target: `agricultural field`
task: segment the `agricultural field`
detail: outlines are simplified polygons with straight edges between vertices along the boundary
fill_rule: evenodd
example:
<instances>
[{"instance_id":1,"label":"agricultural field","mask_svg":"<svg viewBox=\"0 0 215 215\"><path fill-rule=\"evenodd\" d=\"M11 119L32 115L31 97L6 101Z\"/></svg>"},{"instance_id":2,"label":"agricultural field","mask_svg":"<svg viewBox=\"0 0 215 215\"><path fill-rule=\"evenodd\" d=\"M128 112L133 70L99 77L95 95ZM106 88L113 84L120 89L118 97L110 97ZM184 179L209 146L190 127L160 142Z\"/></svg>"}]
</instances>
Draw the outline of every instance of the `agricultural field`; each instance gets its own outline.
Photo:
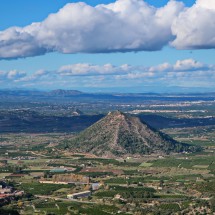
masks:
<instances>
[{"instance_id":1,"label":"agricultural field","mask_svg":"<svg viewBox=\"0 0 215 215\"><path fill-rule=\"evenodd\" d=\"M127 214L131 213L136 214L177 214L182 211L186 214L187 211L206 211L212 213L213 207L213 200L215 192L212 188L214 187L214 161L215 163L213 148L208 151L208 146L202 145L204 151L192 154L164 155L145 156L136 158L118 159L109 159L94 157L82 154L65 154L63 153L56 155L55 150L59 150L53 146L51 151L37 147L30 148L27 140L16 152L11 150L13 144L18 144L13 139L17 139L17 135L5 135L4 138L10 139L11 147L2 145L1 149L4 153L3 159L8 161L2 164L0 176L17 190L23 190L25 194L16 204L13 200L9 205L2 206L1 210L8 211L21 211L21 214L110 214ZM77 183L65 184L42 184L38 181L43 180L53 181L54 175L62 175L62 178L69 174L80 175L84 177L90 177L91 183L100 183L99 188L93 191L90 184L81 184ZM67 194L80 192L91 189L91 196L78 200L71 200L67 199ZM59 173L55 172L51 173L54 168L67 168L67 171ZM23 174L23 177L11 178L10 174ZM40 134L37 141L41 140ZM94 169L93 173L88 171ZM23 150L23 154L18 152ZM184 134L183 138L187 139ZM50 138L54 137L46 135Z\"/></svg>"},{"instance_id":2,"label":"agricultural field","mask_svg":"<svg viewBox=\"0 0 215 215\"><path fill-rule=\"evenodd\" d=\"M4 199L0 199L0 214L19 214L28 215L33 214L37 215L42 214L68 215L79 214L101 215L116 214L154 215L185 214L213 214L215 210L215 128L214 119L209 117L215 113L212 102L194 103L190 102L188 107L177 103L164 105L164 101L159 104L147 104L143 107L139 107L136 103L129 106L121 104L113 104L112 109L123 106L127 112L136 111L141 120L150 122L152 126L169 135L174 139L183 143L187 143L202 148L197 152L165 153L156 153L137 156L111 157L100 157L93 154L77 152L58 147L74 137L75 133L68 130L52 132L47 127L47 132L29 132L1 132L0 139L0 183L11 188L14 196ZM47 107L41 106L43 116L48 115L50 120L54 120L58 117L69 117L69 108L66 104L65 109L61 106L53 110L54 114L48 111ZM88 193L80 198L71 198L67 196L83 193ZM90 115L91 120L100 119L101 115L97 116ZM97 108L101 107L101 104L96 104L95 110L88 113L95 114ZM206 109L206 112L188 112L192 109L196 111ZM141 109L153 111L151 113L142 113ZM22 192L21 196L15 196L15 192ZM88 120L82 114L81 121ZM159 111L154 114L154 110ZM29 114L27 110L24 114ZM69 120L79 120L75 118Z\"/></svg>"}]
</instances>

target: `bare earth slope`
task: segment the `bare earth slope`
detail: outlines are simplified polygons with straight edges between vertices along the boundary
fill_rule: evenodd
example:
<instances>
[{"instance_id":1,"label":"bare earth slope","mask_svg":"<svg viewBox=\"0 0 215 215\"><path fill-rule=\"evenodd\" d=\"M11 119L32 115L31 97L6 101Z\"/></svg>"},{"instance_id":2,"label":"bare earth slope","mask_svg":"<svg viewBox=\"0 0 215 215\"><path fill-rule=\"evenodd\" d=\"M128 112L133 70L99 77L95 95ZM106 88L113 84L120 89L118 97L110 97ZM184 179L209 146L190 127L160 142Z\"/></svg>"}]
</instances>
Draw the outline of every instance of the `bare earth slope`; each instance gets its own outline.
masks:
<instances>
[{"instance_id":1,"label":"bare earth slope","mask_svg":"<svg viewBox=\"0 0 215 215\"><path fill-rule=\"evenodd\" d=\"M173 152L192 151L196 148L187 144L180 143L174 140L167 135L155 130L146 124L141 122L138 117L134 117L120 112L121 111L116 111L109 114L82 132L73 139L69 140L65 143L65 148L71 149L73 151L78 152L89 153L94 154L100 156L121 156L126 155L137 154L166 153Z\"/></svg>"}]
</instances>

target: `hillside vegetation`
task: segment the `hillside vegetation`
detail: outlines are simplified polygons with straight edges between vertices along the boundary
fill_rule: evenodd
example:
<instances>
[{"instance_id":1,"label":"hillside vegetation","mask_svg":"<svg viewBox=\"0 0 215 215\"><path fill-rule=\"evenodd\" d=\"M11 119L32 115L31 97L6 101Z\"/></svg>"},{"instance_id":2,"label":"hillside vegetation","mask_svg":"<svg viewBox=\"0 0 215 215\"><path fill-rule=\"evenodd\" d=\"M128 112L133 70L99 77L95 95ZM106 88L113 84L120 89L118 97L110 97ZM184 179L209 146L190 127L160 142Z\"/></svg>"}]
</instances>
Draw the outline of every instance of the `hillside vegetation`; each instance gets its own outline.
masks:
<instances>
[{"instance_id":1,"label":"hillside vegetation","mask_svg":"<svg viewBox=\"0 0 215 215\"><path fill-rule=\"evenodd\" d=\"M64 142L63 148L72 150L76 152L89 153L94 154L98 156L104 156L108 157L113 156L119 156L133 154L137 154L166 153L174 152L193 151L197 150L197 148L193 146L186 144L177 142L167 135L156 130L152 128L147 124L140 121L138 117L134 117L123 113L119 111L116 111L109 114L82 132L74 138Z\"/></svg>"}]
</instances>

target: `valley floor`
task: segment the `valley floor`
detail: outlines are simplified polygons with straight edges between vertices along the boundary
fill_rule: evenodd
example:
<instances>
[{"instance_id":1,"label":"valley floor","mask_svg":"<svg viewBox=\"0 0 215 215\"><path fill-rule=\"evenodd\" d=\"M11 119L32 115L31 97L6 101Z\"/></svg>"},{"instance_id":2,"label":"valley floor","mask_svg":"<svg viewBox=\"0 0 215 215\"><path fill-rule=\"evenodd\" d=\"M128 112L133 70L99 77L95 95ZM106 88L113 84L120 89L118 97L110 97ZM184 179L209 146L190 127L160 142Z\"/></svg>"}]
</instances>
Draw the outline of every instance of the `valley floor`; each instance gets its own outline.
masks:
<instances>
[{"instance_id":1,"label":"valley floor","mask_svg":"<svg viewBox=\"0 0 215 215\"><path fill-rule=\"evenodd\" d=\"M102 214L212 214L215 209L215 203L214 199L215 195L215 160L214 131L213 127L202 127L200 128L180 129L169 129L165 131L177 139L203 146L204 150L202 152L191 154L153 155L144 156L137 158L128 157L125 159L109 159L101 158L87 154L75 154L71 152L59 150L56 146L58 142L70 137L66 134L7 134L1 135L0 152L1 152L0 165L0 180L17 191L24 191L24 196L8 199L4 202L1 198L1 203L0 214L16 214L16 210L19 214ZM90 191L90 194L77 199L68 199L68 194Z\"/></svg>"}]
</instances>

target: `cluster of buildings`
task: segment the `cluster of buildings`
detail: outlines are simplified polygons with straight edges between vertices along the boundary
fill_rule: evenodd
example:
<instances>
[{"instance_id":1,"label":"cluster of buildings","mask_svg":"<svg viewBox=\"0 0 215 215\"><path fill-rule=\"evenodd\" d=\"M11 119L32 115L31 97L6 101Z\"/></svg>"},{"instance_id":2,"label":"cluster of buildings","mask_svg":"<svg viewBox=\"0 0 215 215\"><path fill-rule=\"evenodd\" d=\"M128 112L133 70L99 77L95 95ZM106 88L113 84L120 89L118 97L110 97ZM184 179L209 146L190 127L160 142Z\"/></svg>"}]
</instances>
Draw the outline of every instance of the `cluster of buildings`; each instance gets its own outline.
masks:
<instances>
[{"instance_id":1,"label":"cluster of buildings","mask_svg":"<svg viewBox=\"0 0 215 215\"><path fill-rule=\"evenodd\" d=\"M119 176L124 174L124 171L120 169L108 169L102 168L104 169L91 167L90 168L86 167L87 168L84 168L79 172L84 173L112 173L114 175L119 175Z\"/></svg>"},{"instance_id":2,"label":"cluster of buildings","mask_svg":"<svg viewBox=\"0 0 215 215\"><path fill-rule=\"evenodd\" d=\"M12 188L12 187L5 185L0 185L0 200L2 200L8 198L14 197L23 196L24 192L25 191L17 191Z\"/></svg>"},{"instance_id":3,"label":"cluster of buildings","mask_svg":"<svg viewBox=\"0 0 215 215\"><path fill-rule=\"evenodd\" d=\"M39 181L40 183L53 184L89 184L90 182L90 177L82 175L76 174L55 174L57 175L53 175L51 179L47 180L48 179L42 179Z\"/></svg>"},{"instance_id":4,"label":"cluster of buildings","mask_svg":"<svg viewBox=\"0 0 215 215\"><path fill-rule=\"evenodd\" d=\"M16 156L18 157L13 157L12 160L35 160L36 158L37 157L27 156Z\"/></svg>"}]
</instances>

